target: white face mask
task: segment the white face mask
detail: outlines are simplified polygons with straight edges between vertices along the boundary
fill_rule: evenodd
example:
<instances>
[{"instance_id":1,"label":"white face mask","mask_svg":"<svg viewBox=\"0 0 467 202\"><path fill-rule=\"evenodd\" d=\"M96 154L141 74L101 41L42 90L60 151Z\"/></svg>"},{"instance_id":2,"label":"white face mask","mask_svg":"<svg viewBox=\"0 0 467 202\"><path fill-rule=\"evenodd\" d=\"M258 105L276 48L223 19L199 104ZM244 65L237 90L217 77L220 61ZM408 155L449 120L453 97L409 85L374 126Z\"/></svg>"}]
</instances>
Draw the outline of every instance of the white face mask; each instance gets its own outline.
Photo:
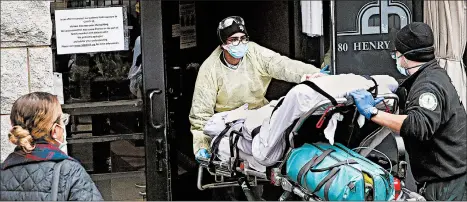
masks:
<instances>
[{"instance_id":1,"label":"white face mask","mask_svg":"<svg viewBox=\"0 0 467 202\"><path fill-rule=\"evenodd\" d=\"M236 46L235 46L231 44L224 46L231 56L237 59L244 57L248 50L248 45L240 42L241 43Z\"/></svg>"},{"instance_id":2,"label":"white face mask","mask_svg":"<svg viewBox=\"0 0 467 202\"><path fill-rule=\"evenodd\" d=\"M61 142L60 140L56 139L54 140L56 141L60 144L59 147L60 150L66 154L68 154L67 151L67 139L66 141L67 134L66 130L63 126L59 126L63 129L63 140L65 141Z\"/></svg>"},{"instance_id":3,"label":"white face mask","mask_svg":"<svg viewBox=\"0 0 467 202\"><path fill-rule=\"evenodd\" d=\"M406 69L401 66L401 61L400 63L401 58L399 57L400 58L396 58L396 61L397 69L399 72L400 73L405 76L408 76L408 72L407 69Z\"/></svg>"}]
</instances>

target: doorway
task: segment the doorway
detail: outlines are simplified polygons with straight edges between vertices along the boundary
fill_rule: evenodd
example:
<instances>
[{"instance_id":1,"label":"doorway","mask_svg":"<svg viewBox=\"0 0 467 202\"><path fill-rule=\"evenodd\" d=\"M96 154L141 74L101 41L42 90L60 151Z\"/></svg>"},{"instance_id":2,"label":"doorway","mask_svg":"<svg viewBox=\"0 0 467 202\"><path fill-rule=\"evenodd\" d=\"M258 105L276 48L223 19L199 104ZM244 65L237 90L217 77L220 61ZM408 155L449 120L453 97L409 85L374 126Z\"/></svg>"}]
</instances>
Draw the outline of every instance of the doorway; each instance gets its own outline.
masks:
<instances>
[{"instance_id":1,"label":"doorway","mask_svg":"<svg viewBox=\"0 0 467 202\"><path fill-rule=\"evenodd\" d=\"M62 9L78 9L108 7L124 7L126 15L125 36L128 42L128 50L121 51L58 55L54 44L55 64L54 71L62 74L65 100L63 111L72 115L72 124L67 128L68 132L69 154L80 161L91 175L106 200L209 200L213 197L209 191L198 191L196 187L197 166L192 149L192 138L188 116L198 68L209 55L219 44L216 28L223 18L234 15L242 16L246 22L246 27L252 41L284 55L319 66L319 55L306 54L320 52L316 50L301 52L302 48L297 46L298 34L297 1L180 1L100 0L56 0L52 4L52 21L54 10ZM182 4L193 4L195 9L196 46L180 47L180 36L174 33L180 24L180 9ZM141 49L142 81L139 95L132 92L129 87L131 81L127 74L134 65L134 55L135 41L141 35ZM273 84L275 92L268 92L267 98L274 99L288 91L293 85L286 83ZM312 47L319 49L319 41L315 41ZM306 44L305 50L311 46Z\"/></svg>"},{"instance_id":2,"label":"doorway","mask_svg":"<svg viewBox=\"0 0 467 202\"><path fill-rule=\"evenodd\" d=\"M200 191L196 189L197 164L194 159L190 124L188 119L198 68L217 46L220 45L216 31L218 24L223 18L234 15L242 16L246 22L246 27L251 39L261 45L287 56L294 58L295 52L295 33L290 29L296 26L294 11L297 2L247 1L242 2L230 1L142 1L141 8L142 37L144 80L143 99L147 104L145 109L155 118L149 117L149 122L146 126L147 137L146 142L153 142L161 145L154 147L146 147L147 165L156 164L161 167L146 170L147 178L148 199L155 200L210 200L214 197L210 191ZM180 9L195 6L195 44L187 47L182 39L180 29L181 24ZM282 82L281 90L270 97L284 95L293 85ZM319 65L319 59L314 61L315 65Z\"/></svg>"},{"instance_id":3,"label":"doorway","mask_svg":"<svg viewBox=\"0 0 467 202\"><path fill-rule=\"evenodd\" d=\"M71 121L67 129L68 154L78 160L86 169L102 194L105 200L141 200L145 198L146 170L145 151L144 118L143 113L144 105L142 97L134 95L130 90L129 85L128 73L133 63L133 51L136 39L141 33L139 6L139 0L55 0L51 5L52 22L54 26L52 40L52 47L55 59L54 72L61 74L62 79L64 104L62 106L63 112L71 115ZM57 53L55 26L55 10L106 8L107 7L121 7L124 12L125 41L127 41L127 50L108 52L96 52L73 54L65 54L61 55Z\"/></svg>"}]
</instances>

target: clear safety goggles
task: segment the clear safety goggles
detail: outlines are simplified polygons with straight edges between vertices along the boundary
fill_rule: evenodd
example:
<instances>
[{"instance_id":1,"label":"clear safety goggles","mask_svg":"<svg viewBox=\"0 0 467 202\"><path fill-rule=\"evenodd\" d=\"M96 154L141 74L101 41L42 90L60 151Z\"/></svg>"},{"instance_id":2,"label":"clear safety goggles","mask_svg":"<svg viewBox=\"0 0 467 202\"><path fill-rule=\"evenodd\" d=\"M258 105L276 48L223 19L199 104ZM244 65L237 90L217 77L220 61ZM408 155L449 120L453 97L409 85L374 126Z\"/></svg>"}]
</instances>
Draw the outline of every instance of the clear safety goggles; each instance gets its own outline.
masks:
<instances>
[{"instance_id":1,"label":"clear safety goggles","mask_svg":"<svg viewBox=\"0 0 467 202\"><path fill-rule=\"evenodd\" d=\"M69 124L70 116L70 114L63 113L56 119L58 120L54 123L61 124L59 123L63 122L65 126Z\"/></svg>"},{"instance_id":2,"label":"clear safety goggles","mask_svg":"<svg viewBox=\"0 0 467 202\"><path fill-rule=\"evenodd\" d=\"M390 52L391 58L395 60L395 59L399 58L397 56L397 51L394 50Z\"/></svg>"},{"instance_id":3,"label":"clear safety goggles","mask_svg":"<svg viewBox=\"0 0 467 202\"><path fill-rule=\"evenodd\" d=\"M219 23L218 29L221 30L226 28L227 27L231 26L234 22L241 25L245 26L245 22L244 22L243 18L242 18L238 16L232 16L224 19Z\"/></svg>"},{"instance_id":4,"label":"clear safety goggles","mask_svg":"<svg viewBox=\"0 0 467 202\"><path fill-rule=\"evenodd\" d=\"M70 114L63 113L60 117L60 120L63 121L64 125L68 125L69 123L70 118Z\"/></svg>"},{"instance_id":5,"label":"clear safety goggles","mask_svg":"<svg viewBox=\"0 0 467 202\"><path fill-rule=\"evenodd\" d=\"M64 129L66 129L63 127L68 125L70 120L70 114L62 113L57 119L52 127L49 131L53 131L52 130L56 123L59 127L60 127ZM60 125L60 124L62 121L64 125L65 126Z\"/></svg>"}]
</instances>

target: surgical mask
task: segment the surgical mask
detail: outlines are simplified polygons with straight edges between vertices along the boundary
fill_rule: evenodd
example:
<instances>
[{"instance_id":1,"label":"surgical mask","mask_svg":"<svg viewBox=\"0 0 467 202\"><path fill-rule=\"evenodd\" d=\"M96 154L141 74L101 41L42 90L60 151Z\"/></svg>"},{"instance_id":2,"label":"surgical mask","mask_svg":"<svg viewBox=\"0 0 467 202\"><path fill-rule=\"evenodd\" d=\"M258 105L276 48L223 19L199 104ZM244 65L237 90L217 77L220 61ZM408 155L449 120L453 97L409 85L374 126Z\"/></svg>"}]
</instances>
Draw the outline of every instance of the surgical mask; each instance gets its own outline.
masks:
<instances>
[{"instance_id":1,"label":"surgical mask","mask_svg":"<svg viewBox=\"0 0 467 202\"><path fill-rule=\"evenodd\" d=\"M407 69L406 69L402 67L400 62L400 58L397 58L396 61L397 69L399 72L401 74L405 76L408 76L408 72Z\"/></svg>"},{"instance_id":2,"label":"surgical mask","mask_svg":"<svg viewBox=\"0 0 467 202\"><path fill-rule=\"evenodd\" d=\"M248 47L247 44L246 44L241 43L236 46L235 46L231 44L227 45L227 50L231 56L237 59L239 59L245 56L246 52L248 51Z\"/></svg>"},{"instance_id":3,"label":"surgical mask","mask_svg":"<svg viewBox=\"0 0 467 202\"><path fill-rule=\"evenodd\" d=\"M396 60L396 66L399 73L405 76L409 76L410 74L408 70L422 66L423 65L419 65L412 67L408 68L404 68L401 66L400 59L403 56L409 53L418 52L424 52L428 51L429 52L434 51L434 47L424 47L426 48L422 48L411 50L397 57L396 52L397 51L392 51L391 53L391 57ZM407 64L407 61L406 62Z\"/></svg>"},{"instance_id":4,"label":"surgical mask","mask_svg":"<svg viewBox=\"0 0 467 202\"><path fill-rule=\"evenodd\" d=\"M68 154L67 151L67 139L66 141L67 134L66 129L62 126L59 127L63 127L63 137L64 141L62 143L60 140L56 139L54 140L57 141L59 144L59 146L58 146L60 150L66 154Z\"/></svg>"},{"instance_id":5,"label":"surgical mask","mask_svg":"<svg viewBox=\"0 0 467 202\"><path fill-rule=\"evenodd\" d=\"M401 60L400 57L396 59L397 70L400 71L398 72L405 76L410 76L409 69L417 68L418 67L422 66L422 63L421 65L417 65L412 67L406 68L402 67L400 61Z\"/></svg>"}]
</instances>

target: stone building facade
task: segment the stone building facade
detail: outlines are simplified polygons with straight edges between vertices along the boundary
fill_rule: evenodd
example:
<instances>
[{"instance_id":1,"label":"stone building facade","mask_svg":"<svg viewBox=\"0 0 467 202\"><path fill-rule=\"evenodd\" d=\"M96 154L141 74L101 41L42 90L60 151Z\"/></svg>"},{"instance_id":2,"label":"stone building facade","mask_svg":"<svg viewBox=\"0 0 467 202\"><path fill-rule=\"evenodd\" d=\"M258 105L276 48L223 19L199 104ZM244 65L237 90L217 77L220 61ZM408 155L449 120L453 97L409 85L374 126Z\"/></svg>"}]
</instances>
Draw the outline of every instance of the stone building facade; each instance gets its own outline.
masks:
<instances>
[{"instance_id":1,"label":"stone building facade","mask_svg":"<svg viewBox=\"0 0 467 202\"><path fill-rule=\"evenodd\" d=\"M0 48L1 52L1 120L1 160L2 162L15 147L8 140L8 132L11 127L10 125L9 116L13 102L22 95L32 92L38 91L53 92L53 56L51 47L52 27L50 8L50 1L39 0L33 1L5 1L1 0L1 44Z\"/></svg>"}]
</instances>

